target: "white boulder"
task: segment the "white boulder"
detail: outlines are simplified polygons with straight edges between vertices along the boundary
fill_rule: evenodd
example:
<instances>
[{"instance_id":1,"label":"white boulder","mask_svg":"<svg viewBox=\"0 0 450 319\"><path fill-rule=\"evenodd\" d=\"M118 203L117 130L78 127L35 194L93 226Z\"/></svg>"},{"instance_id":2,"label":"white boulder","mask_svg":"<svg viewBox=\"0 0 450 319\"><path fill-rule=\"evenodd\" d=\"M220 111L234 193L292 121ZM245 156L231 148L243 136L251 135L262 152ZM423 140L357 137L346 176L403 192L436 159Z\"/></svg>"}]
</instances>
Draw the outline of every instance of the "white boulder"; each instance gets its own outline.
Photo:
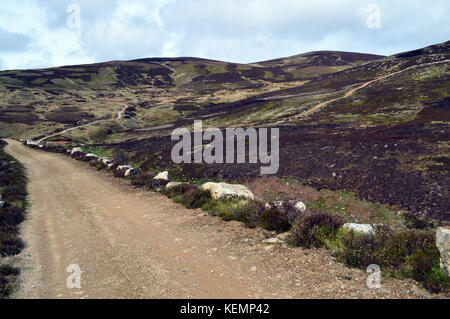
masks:
<instances>
[{"instance_id":1,"label":"white boulder","mask_svg":"<svg viewBox=\"0 0 450 319\"><path fill-rule=\"evenodd\" d=\"M130 165L119 165L117 168L118 172L120 170L127 170L133 167L129 166Z\"/></svg>"},{"instance_id":2,"label":"white boulder","mask_svg":"<svg viewBox=\"0 0 450 319\"><path fill-rule=\"evenodd\" d=\"M86 154L85 157L90 158L98 158L98 156L92 153L88 153L90 154Z\"/></svg>"},{"instance_id":3,"label":"white boulder","mask_svg":"<svg viewBox=\"0 0 450 319\"><path fill-rule=\"evenodd\" d=\"M306 210L306 206L303 202L299 201L297 201L294 206L295 208L301 212L305 212Z\"/></svg>"},{"instance_id":4,"label":"white boulder","mask_svg":"<svg viewBox=\"0 0 450 319\"><path fill-rule=\"evenodd\" d=\"M82 152L82 149L80 147L76 147L72 149L70 154L73 155L73 154L78 152Z\"/></svg>"},{"instance_id":5,"label":"white boulder","mask_svg":"<svg viewBox=\"0 0 450 319\"><path fill-rule=\"evenodd\" d=\"M108 165L107 163L107 168L110 169L115 165L113 163L109 163Z\"/></svg>"},{"instance_id":6,"label":"white boulder","mask_svg":"<svg viewBox=\"0 0 450 319\"><path fill-rule=\"evenodd\" d=\"M154 179L159 179L163 180L170 181L169 175L168 171L163 171L165 172L161 172L154 177Z\"/></svg>"},{"instance_id":7,"label":"white boulder","mask_svg":"<svg viewBox=\"0 0 450 319\"><path fill-rule=\"evenodd\" d=\"M438 227L436 233L436 244L438 249L440 253L440 263L441 269L447 273L450 277L450 227Z\"/></svg>"},{"instance_id":8,"label":"white boulder","mask_svg":"<svg viewBox=\"0 0 450 319\"><path fill-rule=\"evenodd\" d=\"M263 240L263 243L270 244L283 244L285 241L277 237L273 237L275 238L271 238Z\"/></svg>"},{"instance_id":9,"label":"white boulder","mask_svg":"<svg viewBox=\"0 0 450 319\"><path fill-rule=\"evenodd\" d=\"M170 182L164 187L167 189L173 188L177 186L178 186L185 184L189 184L185 182Z\"/></svg>"},{"instance_id":10,"label":"white boulder","mask_svg":"<svg viewBox=\"0 0 450 319\"><path fill-rule=\"evenodd\" d=\"M4 207L5 203L3 200L0 200L0 208Z\"/></svg>"},{"instance_id":11,"label":"white boulder","mask_svg":"<svg viewBox=\"0 0 450 319\"><path fill-rule=\"evenodd\" d=\"M277 238L283 241L287 241L291 234L290 232L287 232L277 235Z\"/></svg>"},{"instance_id":12,"label":"white boulder","mask_svg":"<svg viewBox=\"0 0 450 319\"><path fill-rule=\"evenodd\" d=\"M102 163L103 161L103 164L107 165L113 162L108 158L104 157L103 157L99 159Z\"/></svg>"},{"instance_id":13,"label":"white boulder","mask_svg":"<svg viewBox=\"0 0 450 319\"><path fill-rule=\"evenodd\" d=\"M30 145L37 146L39 145L39 143L31 140L27 140L26 143L26 145Z\"/></svg>"},{"instance_id":14,"label":"white boulder","mask_svg":"<svg viewBox=\"0 0 450 319\"><path fill-rule=\"evenodd\" d=\"M220 199L218 198L237 197L243 197L251 199L254 199L254 195L246 186L237 184L220 183L216 183L208 182L203 185L202 188L204 190L209 190L211 193L213 198Z\"/></svg>"},{"instance_id":15,"label":"white boulder","mask_svg":"<svg viewBox=\"0 0 450 319\"><path fill-rule=\"evenodd\" d=\"M126 177L133 176L137 175L140 171L139 169L134 168L130 168L126 170L124 176Z\"/></svg>"},{"instance_id":16,"label":"white boulder","mask_svg":"<svg viewBox=\"0 0 450 319\"><path fill-rule=\"evenodd\" d=\"M371 235L375 234L375 230L373 226L369 224L363 224L351 223L347 223L343 225L343 227L344 229L350 231L354 231L354 232L366 235Z\"/></svg>"}]
</instances>

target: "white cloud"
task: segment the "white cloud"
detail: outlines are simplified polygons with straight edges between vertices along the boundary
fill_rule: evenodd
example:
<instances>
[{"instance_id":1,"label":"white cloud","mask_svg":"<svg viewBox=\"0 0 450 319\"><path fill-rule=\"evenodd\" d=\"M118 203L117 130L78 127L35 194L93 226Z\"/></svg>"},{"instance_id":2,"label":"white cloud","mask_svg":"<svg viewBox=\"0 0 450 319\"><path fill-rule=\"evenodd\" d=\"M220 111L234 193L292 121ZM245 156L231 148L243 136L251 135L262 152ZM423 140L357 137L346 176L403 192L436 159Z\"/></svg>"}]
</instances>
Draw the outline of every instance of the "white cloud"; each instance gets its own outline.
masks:
<instances>
[{"instance_id":1,"label":"white cloud","mask_svg":"<svg viewBox=\"0 0 450 319\"><path fill-rule=\"evenodd\" d=\"M70 30L64 24L57 27L50 27L52 18L47 9L38 5L36 1L27 0L29 1L22 1L3 3L0 6L0 27L10 32L24 36L30 40L25 49L18 51L4 50L0 51L0 56L2 61L2 67L7 69L24 68L35 68L52 66L57 65L87 63L94 62L94 58L88 53L88 49L83 45L80 34L78 30Z\"/></svg>"},{"instance_id":2,"label":"white cloud","mask_svg":"<svg viewBox=\"0 0 450 319\"><path fill-rule=\"evenodd\" d=\"M447 0L418 0L413 2L404 0L319 0L313 1L287 0L97 0L20 0L16 1L1 1L0 7L0 37L11 39L0 46L1 68L28 68L158 56L193 56L237 62L251 62L297 54L314 50L339 50L387 54L391 54L449 40L450 36L450 25L447 20L450 15L450 6ZM78 3L81 8L82 30L71 30L66 27L67 7L71 3ZM369 29L366 24L367 6L373 2L381 7L381 29Z\"/></svg>"}]
</instances>

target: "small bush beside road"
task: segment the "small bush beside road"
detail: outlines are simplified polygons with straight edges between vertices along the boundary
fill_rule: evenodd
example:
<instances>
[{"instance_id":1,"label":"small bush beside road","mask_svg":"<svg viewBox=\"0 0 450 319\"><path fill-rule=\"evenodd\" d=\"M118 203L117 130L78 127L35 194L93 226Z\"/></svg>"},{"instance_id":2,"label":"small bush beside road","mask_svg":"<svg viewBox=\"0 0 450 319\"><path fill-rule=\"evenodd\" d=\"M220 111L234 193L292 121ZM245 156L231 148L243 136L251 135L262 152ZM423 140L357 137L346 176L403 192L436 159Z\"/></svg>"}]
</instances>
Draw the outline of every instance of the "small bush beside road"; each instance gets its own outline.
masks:
<instances>
[{"instance_id":1,"label":"small bush beside road","mask_svg":"<svg viewBox=\"0 0 450 319\"><path fill-rule=\"evenodd\" d=\"M19 269L3 263L3 258L19 254L25 245L19 236L19 225L24 221L27 205L26 198L27 194L26 187L26 177L24 171L24 167L2 149L7 145L4 141L0 140L0 199L3 203L0 209L0 298L8 298L16 284L16 279L19 274Z\"/></svg>"}]
</instances>

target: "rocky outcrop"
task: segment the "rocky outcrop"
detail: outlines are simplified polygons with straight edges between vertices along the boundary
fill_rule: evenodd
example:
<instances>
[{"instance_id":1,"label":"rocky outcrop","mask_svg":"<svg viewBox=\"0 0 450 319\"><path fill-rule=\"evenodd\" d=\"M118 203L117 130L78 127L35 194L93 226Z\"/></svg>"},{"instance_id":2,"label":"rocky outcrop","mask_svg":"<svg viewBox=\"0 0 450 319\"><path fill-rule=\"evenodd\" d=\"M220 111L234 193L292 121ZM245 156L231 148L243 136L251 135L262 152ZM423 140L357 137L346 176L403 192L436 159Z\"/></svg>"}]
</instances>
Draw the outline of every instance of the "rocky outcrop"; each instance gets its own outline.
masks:
<instances>
[{"instance_id":1,"label":"rocky outcrop","mask_svg":"<svg viewBox=\"0 0 450 319\"><path fill-rule=\"evenodd\" d=\"M375 230L373 226L369 224L363 224L351 223L347 223L343 225L344 230L353 231L356 233L367 235L371 235L375 234Z\"/></svg>"},{"instance_id":2,"label":"rocky outcrop","mask_svg":"<svg viewBox=\"0 0 450 319\"><path fill-rule=\"evenodd\" d=\"M242 197L252 199L254 199L254 195L246 186L237 184L217 183L207 182L202 187L203 190L207 190L211 192L212 197L218 199L222 198L235 197Z\"/></svg>"},{"instance_id":3,"label":"rocky outcrop","mask_svg":"<svg viewBox=\"0 0 450 319\"><path fill-rule=\"evenodd\" d=\"M450 276L450 227L438 227L436 233L436 244L441 256L440 261L441 269L444 271Z\"/></svg>"},{"instance_id":4,"label":"rocky outcrop","mask_svg":"<svg viewBox=\"0 0 450 319\"><path fill-rule=\"evenodd\" d=\"M154 177L155 180L163 180L170 181L169 175L168 171L163 171L165 172L161 172Z\"/></svg>"}]
</instances>

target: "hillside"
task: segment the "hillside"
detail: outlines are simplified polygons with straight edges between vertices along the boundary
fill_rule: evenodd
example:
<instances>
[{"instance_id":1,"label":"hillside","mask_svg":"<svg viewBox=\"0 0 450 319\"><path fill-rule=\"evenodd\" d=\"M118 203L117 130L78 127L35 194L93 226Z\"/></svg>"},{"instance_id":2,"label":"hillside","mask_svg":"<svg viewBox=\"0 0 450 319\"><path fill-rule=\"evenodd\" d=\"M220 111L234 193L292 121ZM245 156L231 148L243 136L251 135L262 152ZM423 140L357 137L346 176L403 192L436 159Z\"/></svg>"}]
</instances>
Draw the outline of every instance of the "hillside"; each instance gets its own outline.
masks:
<instances>
[{"instance_id":1,"label":"hillside","mask_svg":"<svg viewBox=\"0 0 450 319\"><path fill-rule=\"evenodd\" d=\"M88 65L68 66L50 69L6 71L0 72L0 97L3 102L0 106L0 127L4 135L10 136L39 134L90 121L95 118L113 118L125 105L134 107L138 110L136 120L128 123L129 127L158 125L170 122L191 112L213 104L233 102L264 93L287 88L297 87L321 76L343 70L380 57L371 55L339 52L316 52L278 60L245 65L194 58L174 58L170 59L158 58L129 61L117 61Z\"/></svg>"},{"instance_id":2,"label":"hillside","mask_svg":"<svg viewBox=\"0 0 450 319\"><path fill-rule=\"evenodd\" d=\"M450 42L426 48L376 60L335 73L323 75L301 86L264 94L257 97L248 99L247 103L239 102L244 107L238 107L227 117L220 116L222 122L239 122L244 119L247 124L272 124L301 123L304 119L303 112L308 110L320 103L337 98L344 97L346 93L369 81L375 80L391 74L396 75L368 85L348 98L340 99L313 113L306 119L307 123L343 123L367 126L374 126L386 124L401 123L415 119L419 122L448 121L448 110L444 109L437 114L430 107L437 104L444 103L449 94Z\"/></svg>"},{"instance_id":3,"label":"hillside","mask_svg":"<svg viewBox=\"0 0 450 319\"><path fill-rule=\"evenodd\" d=\"M391 205L397 209L409 211L421 218L450 222L449 184L450 60L450 41L433 46L387 57L363 54L327 51L308 53L286 58L244 65L193 58L149 59L37 70L0 72L0 92L3 102L0 114L0 128L4 135L26 138L44 136L56 131L101 119L106 122L70 131L52 139L78 143L87 143L109 155L118 154L145 169L169 169L180 180L203 179L220 179L245 182L259 178L259 165L241 164L225 165L173 164L169 158L173 143L169 138L173 127L191 126L194 119L203 119L205 125L223 128L233 126L280 127L280 169L276 175L280 180L293 179L316 189L344 190L355 193L360 199Z\"/></svg>"}]
</instances>

